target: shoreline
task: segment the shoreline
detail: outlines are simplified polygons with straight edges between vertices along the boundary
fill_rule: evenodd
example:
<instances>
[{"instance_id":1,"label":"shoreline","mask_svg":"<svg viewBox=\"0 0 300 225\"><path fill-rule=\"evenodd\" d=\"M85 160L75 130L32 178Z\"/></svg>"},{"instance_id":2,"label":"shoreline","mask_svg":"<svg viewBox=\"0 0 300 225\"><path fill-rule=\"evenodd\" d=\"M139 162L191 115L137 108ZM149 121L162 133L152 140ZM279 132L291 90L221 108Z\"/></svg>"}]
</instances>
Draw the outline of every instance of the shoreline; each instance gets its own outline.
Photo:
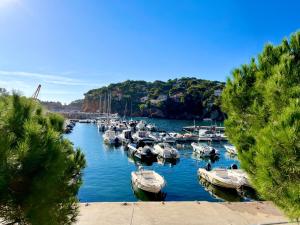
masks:
<instances>
[{"instance_id":1,"label":"shoreline","mask_svg":"<svg viewBox=\"0 0 300 225\"><path fill-rule=\"evenodd\" d=\"M266 201L244 202L218 202L196 201L184 201L180 202L176 201L172 201L168 202L96 202L80 203L79 205L80 211L76 225L128 225L195 225L221 225L229 224L233 225L268 224L297 224L295 223L289 223L288 217L285 217L283 213L270 202Z\"/></svg>"}]
</instances>

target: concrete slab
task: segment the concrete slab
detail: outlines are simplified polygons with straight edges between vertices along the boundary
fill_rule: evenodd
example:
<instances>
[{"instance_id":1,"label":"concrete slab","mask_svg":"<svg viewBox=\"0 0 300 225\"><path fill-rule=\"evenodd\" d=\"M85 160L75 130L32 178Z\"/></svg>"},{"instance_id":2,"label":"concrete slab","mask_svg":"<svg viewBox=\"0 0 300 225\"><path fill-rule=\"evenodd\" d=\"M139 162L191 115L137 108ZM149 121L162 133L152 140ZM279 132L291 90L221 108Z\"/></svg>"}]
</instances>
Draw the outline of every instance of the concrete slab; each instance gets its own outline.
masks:
<instances>
[{"instance_id":1,"label":"concrete slab","mask_svg":"<svg viewBox=\"0 0 300 225\"><path fill-rule=\"evenodd\" d=\"M77 225L203 225L239 225L270 224L287 224L288 220L271 202L249 202L227 203L195 202L140 202L123 204L123 203L116 202L114 203L89 203L87 207L85 204L80 204L80 214L78 220Z\"/></svg>"}]
</instances>

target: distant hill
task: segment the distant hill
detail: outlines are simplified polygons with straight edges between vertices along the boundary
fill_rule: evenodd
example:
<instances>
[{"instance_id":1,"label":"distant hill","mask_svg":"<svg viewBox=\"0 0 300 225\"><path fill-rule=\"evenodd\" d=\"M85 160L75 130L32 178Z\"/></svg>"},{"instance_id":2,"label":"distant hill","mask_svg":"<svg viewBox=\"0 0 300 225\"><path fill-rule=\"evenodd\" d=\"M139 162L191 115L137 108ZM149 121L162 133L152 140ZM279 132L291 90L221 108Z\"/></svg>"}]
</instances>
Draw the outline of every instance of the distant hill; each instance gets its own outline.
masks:
<instances>
[{"instance_id":1,"label":"distant hill","mask_svg":"<svg viewBox=\"0 0 300 225\"><path fill-rule=\"evenodd\" d=\"M220 109L220 96L225 84L224 82L204 80L195 78L184 77L184 78L168 80L167 82L161 81L148 82L144 81L135 81L129 80L122 82L91 90L84 94L84 98L82 110L86 112L106 112L107 100L108 93L111 93L112 97L111 104L111 111L119 113L120 115L135 116L142 116L163 118L184 119L199 119L207 117L218 120L224 120L224 115Z\"/></svg>"},{"instance_id":2,"label":"distant hill","mask_svg":"<svg viewBox=\"0 0 300 225\"><path fill-rule=\"evenodd\" d=\"M83 103L83 99L79 99L81 100L76 100L72 102L69 104L64 105L60 102L46 101L41 101L42 105L48 109L49 111L58 112L64 112L77 111L81 111L82 109Z\"/></svg>"}]
</instances>

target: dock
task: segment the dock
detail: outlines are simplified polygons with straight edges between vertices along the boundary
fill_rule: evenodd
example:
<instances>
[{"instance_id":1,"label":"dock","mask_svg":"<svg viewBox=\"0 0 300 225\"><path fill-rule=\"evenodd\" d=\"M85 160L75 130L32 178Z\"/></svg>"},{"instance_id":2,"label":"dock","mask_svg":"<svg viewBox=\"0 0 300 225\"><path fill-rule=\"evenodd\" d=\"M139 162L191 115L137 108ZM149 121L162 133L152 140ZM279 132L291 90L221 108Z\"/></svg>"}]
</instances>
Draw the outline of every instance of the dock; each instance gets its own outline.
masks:
<instances>
[{"instance_id":1,"label":"dock","mask_svg":"<svg viewBox=\"0 0 300 225\"><path fill-rule=\"evenodd\" d=\"M216 131L224 132L225 131L225 127L218 126L186 126L181 130L191 132L195 132L201 130L211 130L212 128L213 127L215 130Z\"/></svg>"},{"instance_id":2,"label":"dock","mask_svg":"<svg viewBox=\"0 0 300 225\"><path fill-rule=\"evenodd\" d=\"M287 223L290 221L270 202L237 202L233 203L227 202L221 202L223 203L200 201L202 202L193 201L191 202L133 202L129 203L115 202L110 203L106 202L100 203L81 203L77 225L162 225L249 225L262 224L266 225L277 224L287 224L291 225L297 223Z\"/></svg>"}]
</instances>

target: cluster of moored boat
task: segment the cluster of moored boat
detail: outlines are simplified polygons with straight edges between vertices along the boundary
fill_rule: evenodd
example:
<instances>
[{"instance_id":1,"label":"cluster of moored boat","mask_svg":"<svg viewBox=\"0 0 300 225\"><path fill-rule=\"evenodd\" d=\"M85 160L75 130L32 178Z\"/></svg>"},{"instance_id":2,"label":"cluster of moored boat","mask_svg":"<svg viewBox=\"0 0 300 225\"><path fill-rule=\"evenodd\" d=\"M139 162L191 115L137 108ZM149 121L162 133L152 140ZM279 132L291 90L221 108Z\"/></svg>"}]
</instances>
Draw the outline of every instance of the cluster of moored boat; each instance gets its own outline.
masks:
<instances>
[{"instance_id":1,"label":"cluster of moored boat","mask_svg":"<svg viewBox=\"0 0 300 225\"><path fill-rule=\"evenodd\" d=\"M76 124L76 121L72 120L66 120L64 126L64 131L66 134L71 133L73 129Z\"/></svg>"},{"instance_id":2,"label":"cluster of moored boat","mask_svg":"<svg viewBox=\"0 0 300 225\"><path fill-rule=\"evenodd\" d=\"M119 145L124 144L129 156L141 162L154 162L161 159L165 161L178 161L180 157L179 151L174 147L173 143L190 142L194 153L202 157L217 157L220 153L211 144L211 142L225 140L226 136L214 127L207 127L198 130L199 134L187 133L183 134L174 132L167 132L159 131L157 127L153 124L148 124L142 120L141 121L110 119L105 118L97 121L98 130L103 133L103 139L105 144L112 145ZM221 168L209 169L211 168L200 168L198 171L199 178L204 179L208 182L216 186L233 189L238 189L242 187L249 187L250 185L248 178L244 171L240 169L234 168L227 169ZM132 184L136 187L146 192L155 193L160 193L166 182L163 177L153 170L146 170L139 166L139 169L131 173ZM229 154L237 154L237 150L233 145L225 144L224 147ZM201 142L202 140L208 141L208 144Z\"/></svg>"}]
</instances>

